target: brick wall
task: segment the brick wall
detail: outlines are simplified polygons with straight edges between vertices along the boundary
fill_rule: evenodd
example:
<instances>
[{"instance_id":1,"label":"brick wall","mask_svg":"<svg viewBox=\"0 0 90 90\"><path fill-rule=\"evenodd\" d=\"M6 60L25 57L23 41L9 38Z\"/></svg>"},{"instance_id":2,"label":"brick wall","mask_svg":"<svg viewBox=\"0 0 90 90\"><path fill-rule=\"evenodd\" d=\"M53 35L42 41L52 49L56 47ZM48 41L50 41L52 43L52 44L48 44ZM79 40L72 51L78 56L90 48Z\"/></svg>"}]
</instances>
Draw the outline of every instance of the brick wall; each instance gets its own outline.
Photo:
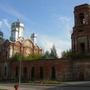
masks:
<instances>
[{"instance_id":1,"label":"brick wall","mask_svg":"<svg viewBox=\"0 0 90 90\"><path fill-rule=\"evenodd\" d=\"M60 81L64 80L68 80L70 76L70 72L69 74L70 70L71 66L70 67L70 62L68 60L62 59L59 59L55 60L46 60L32 61L21 61L21 73L22 71L21 77L22 75L22 81L23 79L26 80L32 80L33 77L33 80L42 80L40 79L49 80L53 79L58 80L62 80ZM11 76L9 76L13 79L15 79L16 75L16 69L18 66L18 70L19 72L20 65L20 61L13 61L10 65ZM44 78L41 78L40 73L42 73L42 77ZM42 71L40 71L40 67L42 67ZM32 72L32 68L34 67L34 69ZM34 75L31 74L34 73Z\"/></svg>"}]
</instances>

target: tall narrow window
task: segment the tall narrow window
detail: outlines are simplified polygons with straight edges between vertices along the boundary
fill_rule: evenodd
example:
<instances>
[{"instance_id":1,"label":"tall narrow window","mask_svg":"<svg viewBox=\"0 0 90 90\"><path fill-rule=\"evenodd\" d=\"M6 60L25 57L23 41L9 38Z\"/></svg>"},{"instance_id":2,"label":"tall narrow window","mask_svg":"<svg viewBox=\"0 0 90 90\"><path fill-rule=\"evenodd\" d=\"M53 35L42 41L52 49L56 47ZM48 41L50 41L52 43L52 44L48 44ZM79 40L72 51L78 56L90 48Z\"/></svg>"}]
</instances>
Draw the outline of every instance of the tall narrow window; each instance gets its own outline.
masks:
<instances>
[{"instance_id":1,"label":"tall narrow window","mask_svg":"<svg viewBox=\"0 0 90 90\"><path fill-rule=\"evenodd\" d=\"M4 75L6 78L7 74L7 67L5 65L4 70Z\"/></svg>"},{"instance_id":2,"label":"tall narrow window","mask_svg":"<svg viewBox=\"0 0 90 90\"><path fill-rule=\"evenodd\" d=\"M17 67L16 66L16 71L15 75L18 80L19 74L19 70L18 72L19 68Z\"/></svg>"},{"instance_id":3,"label":"tall narrow window","mask_svg":"<svg viewBox=\"0 0 90 90\"><path fill-rule=\"evenodd\" d=\"M35 69L36 68L32 67L31 72L31 80L34 80L35 76Z\"/></svg>"},{"instance_id":4,"label":"tall narrow window","mask_svg":"<svg viewBox=\"0 0 90 90\"><path fill-rule=\"evenodd\" d=\"M23 73L24 78L28 77L27 76L27 68L25 67L24 66Z\"/></svg>"},{"instance_id":5,"label":"tall narrow window","mask_svg":"<svg viewBox=\"0 0 90 90\"><path fill-rule=\"evenodd\" d=\"M44 76L43 67L40 67L40 79L43 79Z\"/></svg>"},{"instance_id":6,"label":"tall narrow window","mask_svg":"<svg viewBox=\"0 0 90 90\"><path fill-rule=\"evenodd\" d=\"M85 51L85 43L80 43L80 49L82 50L80 50L83 54Z\"/></svg>"},{"instance_id":7,"label":"tall narrow window","mask_svg":"<svg viewBox=\"0 0 90 90\"><path fill-rule=\"evenodd\" d=\"M55 67L52 67L51 70L51 79L54 80L56 79L56 74Z\"/></svg>"}]
</instances>

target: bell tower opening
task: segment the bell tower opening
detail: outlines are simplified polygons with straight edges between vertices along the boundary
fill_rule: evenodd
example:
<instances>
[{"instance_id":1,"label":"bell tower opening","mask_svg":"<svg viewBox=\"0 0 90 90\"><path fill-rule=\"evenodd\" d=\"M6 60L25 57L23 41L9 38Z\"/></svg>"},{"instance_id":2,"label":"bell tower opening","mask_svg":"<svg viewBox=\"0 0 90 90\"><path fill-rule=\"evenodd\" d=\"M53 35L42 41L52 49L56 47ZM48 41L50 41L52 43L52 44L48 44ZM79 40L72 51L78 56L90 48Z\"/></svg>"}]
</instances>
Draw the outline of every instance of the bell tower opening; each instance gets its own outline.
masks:
<instances>
[{"instance_id":1,"label":"bell tower opening","mask_svg":"<svg viewBox=\"0 0 90 90\"><path fill-rule=\"evenodd\" d=\"M84 13L81 13L79 14L80 24L85 24L85 20L86 22L85 17Z\"/></svg>"}]
</instances>

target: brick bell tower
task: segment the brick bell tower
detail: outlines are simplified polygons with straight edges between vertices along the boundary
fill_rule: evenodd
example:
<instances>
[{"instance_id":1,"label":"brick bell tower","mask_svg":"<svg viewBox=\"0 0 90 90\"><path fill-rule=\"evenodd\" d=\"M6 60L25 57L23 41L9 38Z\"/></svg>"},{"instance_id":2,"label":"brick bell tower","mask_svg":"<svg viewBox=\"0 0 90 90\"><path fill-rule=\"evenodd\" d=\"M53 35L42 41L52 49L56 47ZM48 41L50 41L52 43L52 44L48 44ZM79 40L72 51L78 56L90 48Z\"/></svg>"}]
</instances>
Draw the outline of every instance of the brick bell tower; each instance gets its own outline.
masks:
<instances>
[{"instance_id":1,"label":"brick bell tower","mask_svg":"<svg viewBox=\"0 0 90 90\"><path fill-rule=\"evenodd\" d=\"M90 53L90 5L88 4L81 4L83 5L76 6L74 9L74 18L75 24L73 28L73 31L71 36L72 42L72 51L82 53Z\"/></svg>"}]
</instances>

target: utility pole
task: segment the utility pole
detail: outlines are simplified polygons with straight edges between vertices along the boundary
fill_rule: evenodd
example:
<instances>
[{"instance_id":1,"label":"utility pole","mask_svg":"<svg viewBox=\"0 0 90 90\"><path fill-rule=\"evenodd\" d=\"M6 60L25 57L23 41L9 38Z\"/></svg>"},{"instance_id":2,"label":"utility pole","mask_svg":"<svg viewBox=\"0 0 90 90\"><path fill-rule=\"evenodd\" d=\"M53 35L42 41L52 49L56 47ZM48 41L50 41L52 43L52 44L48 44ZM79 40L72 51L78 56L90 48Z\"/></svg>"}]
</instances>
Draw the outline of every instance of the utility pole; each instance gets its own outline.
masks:
<instances>
[{"instance_id":1,"label":"utility pole","mask_svg":"<svg viewBox=\"0 0 90 90\"><path fill-rule=\"evenodd\" d=\"M20 67L19 65L19 87L20 89L21 81L21 59L19 62Z\"/></svg>"},{"instance_id":2,"label":"utility pole","mask_svg":"<svg viewBox=\"0 0 90 90\"><path fill-rule=\"evenodd\" d=\"M21 66L22 62L21 64L22 56L22 44L20 50L20 51L19 64L19 90L20 90L21 80L21 69L22 67Z\"/></svg>"}]
</instances>

